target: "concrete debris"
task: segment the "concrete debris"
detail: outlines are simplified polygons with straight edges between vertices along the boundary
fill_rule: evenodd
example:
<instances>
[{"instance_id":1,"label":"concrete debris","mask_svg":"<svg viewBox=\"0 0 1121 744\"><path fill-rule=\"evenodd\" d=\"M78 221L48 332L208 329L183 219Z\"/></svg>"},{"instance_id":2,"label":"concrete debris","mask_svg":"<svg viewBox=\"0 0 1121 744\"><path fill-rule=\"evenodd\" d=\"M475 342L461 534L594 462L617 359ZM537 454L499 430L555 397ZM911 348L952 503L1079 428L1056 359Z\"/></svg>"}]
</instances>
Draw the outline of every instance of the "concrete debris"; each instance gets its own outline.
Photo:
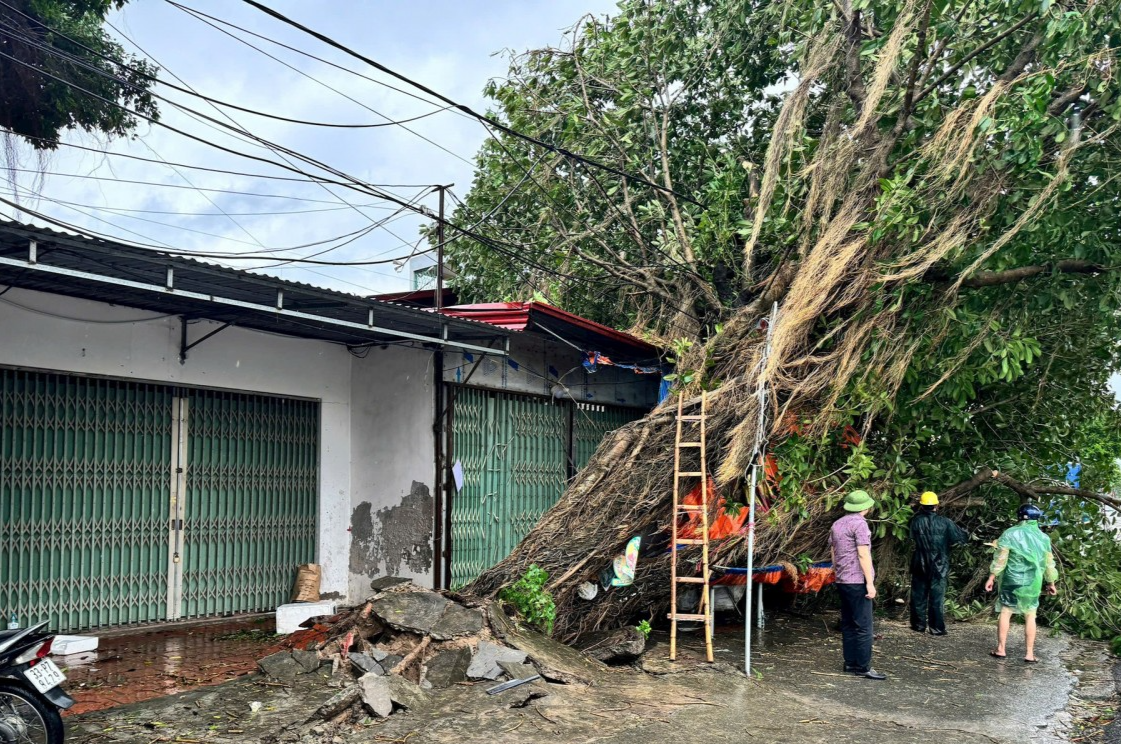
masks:
<instances>
[{"instance_id":1,"label":"concrete debris","mask_svg":"<svg viewBox=\"0 0 1121 744\"><path fill-rule=\"evenodd\" d=\"M393 712L393 704L387 677L368 674L359 679L358 683L363 705L370 714L380 718L387 718Z\"/></svg>"},{"instance_id":2,"label":"concrete debris","mask_svg":"<svg viewBox=\"0 0 1121 744\"><path fill-rule=\"evenodd\" d=\"M397 705L408 710L416 710L422 707L428 700L428 695L416 684L403 677L395 675L391 675L384 678L387 682L391 699Z\"/></svg>"},{"instance_id":3,"label":"concrete debris","mask_svg":"<svg viewBox=\"0 0 1121 744\"><path fill-rule=\"evenodd\" d=\"M498 664L505 674L513 680L526 679L537 675L537 670L530 664L506 661L499 661Z\"/></svg>"},{"instance_id":4,"label":"concrete debris","mask_svg":"<svg viewBox=\"0 0 1121 744\"><path fill-rule=\"evenodd\" d=\"M371 582L371 589L377 592L385 591L405 584L409 584L411 580L400 577L388 576L376 579Z\"/></svg>"},{"instance_id":5,"label":"concrete debris","mask_svg":"<svg viewBox=\"0 0 1121 744\"><path fill-rule=\"evenodd\" d=\"M360 672L377 676L383 676L387 671L376 661L368 655L360 652L352 651L348 656L350 661ZM384 654L382 658L387 658Z\"/></svg>"},{"instance_id":6,"label":"concrete debris","mask_svg":"<svg viewBox=\"0 0 1121 744\"><path fill-rule=\"evenodd\" d=\"M332 697L316 710L313 718L328 720L335 718L359 701L361 697L361 691L358 684L351 684Z\"/></svg>"},{"instance_id":7,"label":"concrete debris","mask_svg":"<svg viewBox=\"0 0 1121 744\"><path fill-rule=\"evenodd\" d=\"M471 662L472 656L471 649L466 647L446 650L438 653L427 662L424 679L434 688L441 689L450 687L467 679L467 670Z\"/></svg>"},{"instance_id":8,"label":"concrete debris","mask_svg":"<svg viewBox=\"0 0 1121 744\"><path fill-rule=\"evenodd\" d=\"M457 604L449 603L442 617L432 628L430 634L434 640L451 640L458 637L478 635L483 630L484 619L481 611L474 609L469 609Z\"/></svg>"},{"instance_id":9,"label":"concrete debris","mask_svg":"<svg viewBox=\"0 0 1121 744\"><path fill-rule=\"evenodd\" d=\"M516 631L501 608L490 606L466 606L470 600L419 588L407 581L388 578L373 583L376 594L364 604L329 618L319 618L311 628L288 637L281 645L282 651L260 660L261 669L271 676L285 680L323 668L324 686L342 688L318 708L306 725L325 723L328 727L358 723L365 718L385 719L396 710L415 710L428 703L431 693L482 680L528 681L539 674L547 680L555 677L554 666L568 666L553 647L567 650L588 664L597 664L576 651L531 632L539 646L526 645L524 634ZM565 682L580 678L565 675ZM543 681L532 686L544 690Z\"/></svg>"},{"instance_id":10,"label":"concrete debris","mask_svg":"<svg viewBox=\"0 0 1121 744\"><path fill-rule=\"evenodd\" d=\"M637 628L630 626L615 630L596 632L583 637L577 642L576 646L592 657L609 665L629 664L638 660L646 650L646 637Z\"/></svg>"},{"instance_id":11,"label":"concrete debris","mask_svg":"<svg viewBox=\"0 0 1121 744\"><path fill-rule=\"evenodd\" d=\"M494 680L503 674L503 670L499 665L500 661L524 663L527 657L527 653L481 640L478 650L467 671L468 678Z\"/></svg>"},{"instance_id":12,"label":"concrete debris","mask_svg":"<svg viewBox=\"0 0 1121 744\"><path fill-rule=\"evenodd\" d=\"M302 667L305 673L309 673L317 671L324 663L316 652L296 649L292 653L292 657L294 661Z\"/></svg>"},{"instance_id":13,"label":"concrete debris","mask_svg":"<svg viewBox=\"0 0 1121 744\"><path fill-rule=\"evenodd\" d=\"M373 602L373 612L392 628L427 635L441 619L449 605L448 600L435 592L414 592L389 594Z\"/></svg>"},{"instance_id":14,"label":"concrete debris","mask_svg":"<svg viewBox=\"0 0 1121 744\"><path fill-rule=\"evenodd\" d=\"M283 651L271 655L259 660L258 665L266 675L280 681L289 681L300 675L309 671L296 660L291 652Z\"/></svg>"}]
</instances>

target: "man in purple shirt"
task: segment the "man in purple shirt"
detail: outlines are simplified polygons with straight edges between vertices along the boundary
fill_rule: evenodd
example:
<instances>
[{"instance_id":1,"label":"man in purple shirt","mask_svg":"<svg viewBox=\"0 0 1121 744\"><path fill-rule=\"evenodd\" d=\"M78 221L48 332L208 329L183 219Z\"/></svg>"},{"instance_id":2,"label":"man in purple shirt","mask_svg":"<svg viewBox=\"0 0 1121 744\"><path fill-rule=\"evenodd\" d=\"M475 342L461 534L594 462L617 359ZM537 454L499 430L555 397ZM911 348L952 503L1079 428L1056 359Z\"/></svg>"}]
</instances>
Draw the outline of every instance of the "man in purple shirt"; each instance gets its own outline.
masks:
<instances>
[{"instance_id":1,"label":"man in purple shirt","mask_svg":"<svg viewBox=\"0 0 1121 744\"><path fill-rule=\"evenodd\" d=\"M843 507L849 514L838 519L832 526L829 539L837 587L841 600L841 625L843 637L844 671L873 680L884 680L887 676L874 670L871 665L873 638L873 600L877 594L874 584L875 576L870 549L871 533L865 515L876 505L871 496L861 489L847 494Z\"/></svg>"}]
</instances>

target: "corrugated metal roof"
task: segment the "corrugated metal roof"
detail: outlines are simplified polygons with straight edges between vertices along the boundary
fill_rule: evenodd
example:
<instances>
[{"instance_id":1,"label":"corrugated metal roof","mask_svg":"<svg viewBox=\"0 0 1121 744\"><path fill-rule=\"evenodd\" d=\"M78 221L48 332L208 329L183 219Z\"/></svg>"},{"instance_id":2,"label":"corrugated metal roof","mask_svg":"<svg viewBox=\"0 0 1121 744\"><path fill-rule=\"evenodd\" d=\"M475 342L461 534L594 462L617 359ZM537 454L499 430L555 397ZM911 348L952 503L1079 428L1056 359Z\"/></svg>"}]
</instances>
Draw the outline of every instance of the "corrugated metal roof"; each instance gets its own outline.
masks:
<instances>
[{"instance_id":1,"label":"corrugated metal roof","mask_svg":"<svg viewBox=\"0 0 1121 744\"><path fill-rule=\"evenodd\" d=\"M655 346L635 337L548 304L531 302L507 302L460 305L441 309L442 313L456 318L477 320L514 332L530 332L539 329L561 341L588 351L598 351L610 355L619 355L618 363L625 360L653 362L658 359L660 350Z\"/></svg>"},{"instance_id":2,"label":"corrugated metal roof","mask_svg":"<svg viewBox=\"0 0 1121 744\"><path fill-rule=\"evenodd\" d=\"M428 311L190 259L112 241L76 236L53 230L0 219L0 284L195 318L207 318L253 329L349 344L363 344L402 340L402 334L423 337L415 340L439 342L445 337L454 344L488 345L508 335L506 330L466 318L444 317ZM33 258L29 246L37 244Z\"/></svg>"}]
</instances>

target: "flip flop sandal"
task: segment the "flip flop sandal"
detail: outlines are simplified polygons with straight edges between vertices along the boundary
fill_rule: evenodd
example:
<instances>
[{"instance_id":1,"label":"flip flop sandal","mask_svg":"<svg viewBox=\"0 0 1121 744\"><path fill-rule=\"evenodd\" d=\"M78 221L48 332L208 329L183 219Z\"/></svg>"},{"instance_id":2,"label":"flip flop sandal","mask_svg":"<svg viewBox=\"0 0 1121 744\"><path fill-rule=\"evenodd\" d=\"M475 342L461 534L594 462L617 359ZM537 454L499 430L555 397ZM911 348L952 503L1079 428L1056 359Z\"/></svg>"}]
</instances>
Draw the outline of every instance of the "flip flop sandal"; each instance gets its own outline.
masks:
<instances>
[{"instance_id":1,"label":"flip flop sandal","mask_svg":"<svg viewBox=\"0 0 1121 744\"><path fill-rule=\"evenodd\" d=\"M989 652L990 656L997 659L1002 660L1008 657L1005 655L997 654L994 649Z\"/></svg>"},{"instance_id":2,"label":"flip flop sandal","mask_svg":"<svg viewBox=\"0 0 1121 744\"><path fill-rule=\"evenodd\" d=\"M1023 663L1030 664L1035 664L1039 663L1039 659L1029 659L1025 658Z\"/></svg>"}]
</instances>

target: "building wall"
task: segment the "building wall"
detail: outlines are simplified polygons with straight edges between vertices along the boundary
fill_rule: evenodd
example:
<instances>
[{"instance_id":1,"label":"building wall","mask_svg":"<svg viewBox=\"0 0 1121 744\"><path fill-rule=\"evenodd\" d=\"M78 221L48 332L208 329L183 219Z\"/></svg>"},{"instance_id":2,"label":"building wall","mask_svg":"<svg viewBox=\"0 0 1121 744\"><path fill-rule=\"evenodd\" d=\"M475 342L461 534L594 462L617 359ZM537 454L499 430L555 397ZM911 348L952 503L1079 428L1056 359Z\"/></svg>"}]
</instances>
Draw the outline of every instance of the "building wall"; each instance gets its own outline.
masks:
<instances>
[{"instance_id":1,"label":"building wall","mask_svg":"<svg viewBox=\"0 0 1121 744\"><path fill-rule=\"evenodd\" d=\"M588 374L582 366L583 356L581 352L561 343L530 334L514 334L511 338L509 360L497 356L484 358L472 375L468 385L541 395L571 398L578 401L651 409L657 402L657 394L660 381L658 375L637 375L633 371L604 366L594 373ZM464 382L480 356L472 352L449 351L445 356L445 381Z\"/></svg>"},{"instance_id":2,"label":"building wall","mask_svg":"<svg viewBox=\"0 0 1121 744\"><path fill-rule=\"evenodd\" d=\"M191 350L185 365L179 362L180 325L177 317L160 318L151 312L12 288L0 298L0 365L318 399L321 404L320 488L317 551L323 570L321 589L325 596L345 600L348 587L349 530L351 478L351 358L345 348L329 343L291 338L230 327ZM217 323L203 321L190 325L190 339L196 339L218 327Z\"/></svg>"},{"instance_id":3,"label":"building wall","mask_svg":"<svg viewBox=\"0 0 1121 744\"><path fill-rule=\"evenodd\" d=\"M372 347L365 359L352 358L352 485L350 518L352 533L349 564L350 601L359 602L370 594L370 579L388 575L412 578L425 587L432 584L435 462L433 366L435 357L431 351L400 346Z\"/></svg>"}]
</instances>

